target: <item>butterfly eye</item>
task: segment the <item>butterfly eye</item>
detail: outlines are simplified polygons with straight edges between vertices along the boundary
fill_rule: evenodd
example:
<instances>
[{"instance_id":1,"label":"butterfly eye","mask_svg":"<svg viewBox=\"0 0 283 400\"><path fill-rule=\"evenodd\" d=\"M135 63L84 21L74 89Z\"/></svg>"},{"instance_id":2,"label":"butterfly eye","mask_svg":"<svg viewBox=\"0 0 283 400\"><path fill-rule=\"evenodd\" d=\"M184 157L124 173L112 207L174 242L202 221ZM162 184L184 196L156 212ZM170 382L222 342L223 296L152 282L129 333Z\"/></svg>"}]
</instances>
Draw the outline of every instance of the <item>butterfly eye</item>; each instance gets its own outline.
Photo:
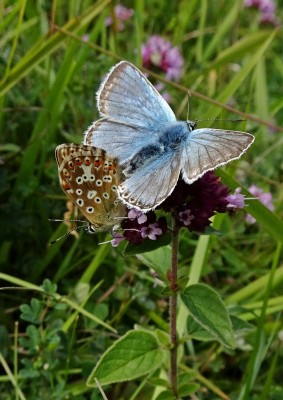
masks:
<instances>
[{"instance_id":1,"label":"butterfly eye","mask_svg":"<svg viewBox=\"0 0 283 400\"><path fill-rule=\"evenodd\" d=\"M102 182L99 178L97 181L96 179L96 185L100 187L101 185L102 187Z\"/></svg>"},{"instance_id":2,"label":"butterfly eye","mask_svg":"<svg viewBox=\"0 0 283 400\"><path fill-rule=\"evenodd\" d=\"M87 213L89 213L90 214L94 212L94 208L92 207L87 207L86 209Z\"/></svg>"},{"instance_id":3,"label":"butterfly eye","mask_svg":"<svg viewBox=\"0 0 283 400\"><path fill-rule=\"evenodd\" d=\"M101 201L100 197L97 197L96 196L95 201L97 204L101 203Z\"/></svg>"},{"instance_id":4,"label":"butterfly eye","mask_svg":"<svg viewBox=\"0 0 283 400\"><path fill-rule=\"evenodd\" d=\"M81 194L82 196L82 192L83 193L81 189L77 189L76 192L76 194L80 196Z\"/></svg>"},{"instance_id":5,"label":"butterfly eye","mask_svg":"<svg viewBox=\"0 0 283 400\"><path fill-rule=\"evenodd\" d=\"M86 157L85 158L84 162L86 166L88 166L92 163L91 162L90 158Z\"/></svg>"},{"instance_id":6,"label":"butterfly eye","mask_svg":"<svg viewBox=\"0 0 283 400\"><path fill-rule=\"evenodd\" d=\"M117 192L117 186L115 185L114 184L111 188L112 191Z\"/></svg>"},{"instance_id":7,"label":"butterfly eye","mask_svg":"<svg viewBox=\"0 0 283 400\"><path fill-rule=\"evenodd\" d=\"M82 184L83 182L83 180L81 176L77 177L76 180L77 184Z\"/></svg>"},{"instance_id":8,"label":"butterfly eye","mask_svg":"<svg viewBox=\"0 0 283 400\"><path fill-rule=\"evenodd\" d=\"M110 197L108 193L104 192L103 195L103 196L105 199L109 199Z\"/></svg>"},{"instance_id":9,"label":"butterfly eye","mask_svg":"<svg viewBox=\"0 0 283 400\"><path fill-rule=\"evenodd\" d=\"M94 180L95 182L95 177L92 173L90 176L89 174L89 180L93 182Z\"/></svg>"},{"instance_id":10,"label":"butterfly eye","mask_svg":"<svg viewBox=\"0 0 283 400\"><path fill-rule=\"evenodd\" d=\"M92 234L95 233L96 233L96 229L94 225L89 224L87 229L88 233Z\"/></svg>"},{"instance_id":11,"label":"butterfly eye","mask_svg":"<svg viewBox=\"0 0 283 400\"><path fill-rule=\"evenodd\" d=\"M76 157L75 160L75 164L80 166L82 163L81 159L78 157Z\"/></svg>"},{"instance_id":12,"label":"butterfly eye","mask_svg":"<svg viewBox=\"0 0 283 400\"><path fill-rule=\"evenodd\" d=\"M79 207L81 207L85 204L84 203L83 199L77 199L77 201L76 202Z\"/></svg>"}]
</instances>

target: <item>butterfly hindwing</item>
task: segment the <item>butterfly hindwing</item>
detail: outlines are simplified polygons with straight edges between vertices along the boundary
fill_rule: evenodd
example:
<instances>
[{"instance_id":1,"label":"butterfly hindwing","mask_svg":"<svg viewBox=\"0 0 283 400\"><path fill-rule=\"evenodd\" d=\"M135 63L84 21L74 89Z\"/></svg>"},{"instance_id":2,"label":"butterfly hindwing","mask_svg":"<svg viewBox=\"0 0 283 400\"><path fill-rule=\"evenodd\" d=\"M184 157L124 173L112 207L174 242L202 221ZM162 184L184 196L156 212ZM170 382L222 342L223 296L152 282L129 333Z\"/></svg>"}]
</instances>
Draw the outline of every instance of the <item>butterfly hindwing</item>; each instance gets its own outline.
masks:
<instances>
[{"instance_id":1,"label":"butterfly hindwing","mask_svg":"<svg viewBox=\"0 0 283 400\"><path fill-rule=\"evenodd\" d=\"M181 160L179 156L174 158L174 154L172 152L161 155L153 160L143 168L139 168L127 179L118 187L118 194L120 199L131 208L135 208L145 212L150 210L156 207L166 199L172 192L177 183L181 168Z\"/></svg>"}]
</instances>

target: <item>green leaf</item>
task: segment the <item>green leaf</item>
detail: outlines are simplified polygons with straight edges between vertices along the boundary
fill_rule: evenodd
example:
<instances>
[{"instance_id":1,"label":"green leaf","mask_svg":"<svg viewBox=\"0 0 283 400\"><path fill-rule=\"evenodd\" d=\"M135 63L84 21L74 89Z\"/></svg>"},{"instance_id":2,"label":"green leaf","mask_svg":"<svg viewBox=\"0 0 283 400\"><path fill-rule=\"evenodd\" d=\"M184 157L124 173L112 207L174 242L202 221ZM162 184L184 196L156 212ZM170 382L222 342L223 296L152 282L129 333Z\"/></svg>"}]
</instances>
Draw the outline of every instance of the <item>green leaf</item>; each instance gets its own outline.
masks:
<instances>
[{"instance_id":1,"label":"green leaf","mask_svg":"<svg viewBox=\"0 0 283 400\"><path fill-rule=\"evenodd\" d=\"M44 291L45 292L51 294L56 294L57 289L57 285L52 282L48 279L45 279L42 284L41 287Z\"/></svg>"},{"instance_id":2,"label":"green leaf","mask_svg":"<svg viewBox=\"0 0 283 400\"><path fill-rule=\"evenodd\" d=\"M234 315L232 315L230 316L234 332L237 333L242 333L255 331L256 327L252 324L247 321L246 321L239 317Z\"/></svg>"},{"instance_id":3,"label":"green leaf","mask_svg":"<svg viewBox=\"0 0 283 400\"><path fill-rule=\"evenodd\" d=\"M183 373L178 376L178 396L182 398L190 395L198 390L199 390L200 385L198 384L193 381L197 379L197 375L196 371L193 371L189 372Z\"/></svg>"},{"instance_id":4,"label":"green leaf","mask_svg":"<svg viewBox=\"0 0 283 400\"><path fill-rule=\"evenodd\" d=\"M163 379L159 377L153 377L148 380L148 383L155 387L158 386L163 387L167 389L169 389L169 383L167 379Z\"/></svg>"},{"instance_id":5,"label":"green leaf","mask_svg":"<svg viewBox=\"0 0 283 400\"><path fill-rule=\"evenodd\" d=\"M190 337L190 338L201 341L211 341L215 340L215 337L207 330L200 325L197 321L192 318L188 318L187 321L187 328L188 334Z\"/></svg>"},{"instance_id":6,"label":"green leaf","mask_svg":"<svg viewBox=\"0 0 283 400\"><path fill-rule=\"evenodd\" d=\"M184 303L188 309L192 318L213 336L225 346L231 348L235 348L235 339L234 339L231 321L227 310L224 303L218 293L211 288L203 284L195 284L187 288L181 296Z\"/></svg>"},{"instance_id":7,"label":"green leaf","mask_svg":"<svg viewBox=\"0 0 283 400\"><path fill-rule=\"evenodd\" d=\"M31 304L32 305L24 304L20 306L21 314L21 319L37 324L41 324L41 317L44 307L43 303L38 300L38 299L32 298L31 303Z\"/></svg>"},{"instance_id":8,"label":"green leaf","mask_svg":"<svg viewBox=\"0 0 283 400\"><path fill-rule=\"evenodd\" d=\"M132 380L137 378L157 369L161 365L163 358L163 352L160 347L155 336L149 332L141 331L130 331L114 343L103 355L87 380L87 385L91 387L95 387L95 377L99 381L100 385L104 385L123 381Z\"/></svg>"},{"instance_id":9,"label":"green leaf","mask_svg":"<svg viewBox=\"0 0 283 400\"><path fill-rule=\"evenodd\" d=\"M182 397L189 396L193 393L195 393L198 389L199 391L200 385L196 383L188 383L183 385L178 388L178 395Z\"/></svg>"},{"instance_id":10,"label":"green leaf","mask_svg":"<svg viewBox=\"0 0 283 400\"><path fill-rule=\"evenodd\" d=\"M187 323L187 327L188 335L193 339L195 339L201 341L211 341L215 340L215 336L205 329L197 322L192 318L188 318ZM249 332L255 330L255 326L246 321L236 316L232 315L230 315L231 323L232 321L233 331L236 333L242 333Z\"/></svg>"},{"instance_id":11,"label":"green leaf","mask_svg":"<svg viewBox=\"0 0 283 400\"><path fill-rule=\"evenodd\" d=\"M156 400L176 400L176 396L172 394L172 392L168 390L162 392L157 396Z\"/></svg>"},{"instance_id":12,"label":"green leaf","mask_svg":"<svg viewBox=\"0 0 283 400\"><path fill-rule=\"evenodd\" d=\"M165 246L158 249L156 249L156 250L137 255L137 257L139 260L157 273L159 279L164 280L162 281L168 280L166 276L167 272L171 270L171 265L172 251L170 246Z\"/></svg>"}]
</instances>

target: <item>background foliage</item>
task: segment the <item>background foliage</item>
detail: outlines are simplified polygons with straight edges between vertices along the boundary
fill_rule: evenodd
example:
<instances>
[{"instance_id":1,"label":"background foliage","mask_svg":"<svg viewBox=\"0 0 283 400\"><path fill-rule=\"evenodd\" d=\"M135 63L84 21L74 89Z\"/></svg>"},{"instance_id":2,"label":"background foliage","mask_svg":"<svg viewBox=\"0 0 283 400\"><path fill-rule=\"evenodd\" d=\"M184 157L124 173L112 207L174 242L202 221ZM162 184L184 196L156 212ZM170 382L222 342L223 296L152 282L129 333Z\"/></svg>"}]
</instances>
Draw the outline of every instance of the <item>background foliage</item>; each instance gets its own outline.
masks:
<instances>
[{"instance_id":1,"label":"background foliage","mask_svg":"<svg viewBox=\"0 0 283 400\"><path fill-rule=\"evenodd\" d=\"M0 392L3 399L99 399L98 390L86 388L85 382L95 363L112 342L137 324L167 329L167 299L148 269L148 260L144 257L124 257L120 248L97 244L109 238L104 233L93 236L80 232L78 237L66 236L51 246L47 244L67 231L66 225L50 222L48 218L64 218L66 200L59 187L54 155L55 146L64 142L81 143L84 129L98 117L95 102L95 93L104 74L121 58L142 66L141 47L153 33L160 35L179 48L184 59L183 73L178 83L166 80L163 72L156 68L151 74L152 82L162 81L171 98L171 106L179 118L186 119L187 107L187 89L191 91L190 118L234 118L239 115L246 120L235 127L235 122L202 122L204 126L211 125L251 132L257 137L255 143L242 160L219 172L224 182L233 190L238 186L235 177L247 188L252 184L273 195L274 212L270 211L258 201L250 200L246 209L257 219L255 224L247 224L244 214L215 216L214 226L222 231L222 236L197 236L183 230L180 243L180 265L190 277L190 283L204 282L218 290L236 320L240 317L247 323L238 328L237 349L229 351L215 341L188 340L181 368L191 368L193 380L199 384L195 398L210 399L282 399L282 345L283 335L281 314L283 270L281 246L283 238L282 215L282 131L283 113L282 10L276 10L276 23L261 25L259 10L244 7L243 1L159 1L137 0L122 3L134 11L121 32L114 24L106 26L105 19L113 14L114 1L8 0L0 3L2 21L0 27L0 101L1 163L0 167L1 221L0 264L1 268L0 339L1 361ZM106 391L110 399L155 399L161 390L138 379L109 387ZM186 320L184 308L181 304L177 327L182 331Z\"/></svg>"}]
</instances>

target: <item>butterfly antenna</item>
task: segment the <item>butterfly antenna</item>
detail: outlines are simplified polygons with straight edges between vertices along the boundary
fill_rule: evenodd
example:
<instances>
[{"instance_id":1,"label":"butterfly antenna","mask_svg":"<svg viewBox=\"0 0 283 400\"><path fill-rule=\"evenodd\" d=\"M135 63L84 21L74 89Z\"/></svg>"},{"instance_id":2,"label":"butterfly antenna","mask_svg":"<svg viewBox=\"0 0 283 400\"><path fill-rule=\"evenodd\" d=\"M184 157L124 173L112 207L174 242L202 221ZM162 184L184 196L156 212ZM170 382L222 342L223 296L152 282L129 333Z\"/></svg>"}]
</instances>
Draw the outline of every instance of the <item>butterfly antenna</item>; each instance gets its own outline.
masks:
<instances>
[{"instance_id":1,"label":"butterfly antenna","mask_svg":"<svg viewBox=\"0 0 283 400\"><path fill-rule=\"evenodd\" d=\"M191 96L189 91L187 92L188 100L187 115L186 121L187 120L188 122L189 118L189 113L190 109L189 111L190 102L190 98Z\"/></svg>"},{"instance_id":2,"label":"butterfly antenna","mask_svg":"<svg viewBox=\"0 0 283 400\"><path fill-rule=\"evenodd\" d=\"M50 242L48 245L50 246L50 245L54 244L60 240L68 235L72 232L79 229L88 227L88 224L84 224L84 225L79 226L72 229L66 233L55 240ZM62 220L57 220L60 221ZM55 219L54 221L56 221Z\"/></svg>"},{"instance_id":3,"label":"butterfly antenna","mask_svg":"<svg viewBox=\"0 0 283 400\"><path fill-rule=\"evenodd\" d=\"M58 222L86 222L82 220L72 219L63 219L65 220L61 219L48 219L49 221Z\"/></svg>"},{"instance_id":4,"label":"butterfly antenna","mask_svg":"<svg viewBox=\"0 0 283 400\"><path fill-rule=\"evenodd\" d=\"M213 118L207 118L205 119L198 119L197 122L210 121L218 121L235 122L243 122L247 120L239 118L237 119L227 119L215 118L217 119Z\"/></svg>"}]
</instances>

